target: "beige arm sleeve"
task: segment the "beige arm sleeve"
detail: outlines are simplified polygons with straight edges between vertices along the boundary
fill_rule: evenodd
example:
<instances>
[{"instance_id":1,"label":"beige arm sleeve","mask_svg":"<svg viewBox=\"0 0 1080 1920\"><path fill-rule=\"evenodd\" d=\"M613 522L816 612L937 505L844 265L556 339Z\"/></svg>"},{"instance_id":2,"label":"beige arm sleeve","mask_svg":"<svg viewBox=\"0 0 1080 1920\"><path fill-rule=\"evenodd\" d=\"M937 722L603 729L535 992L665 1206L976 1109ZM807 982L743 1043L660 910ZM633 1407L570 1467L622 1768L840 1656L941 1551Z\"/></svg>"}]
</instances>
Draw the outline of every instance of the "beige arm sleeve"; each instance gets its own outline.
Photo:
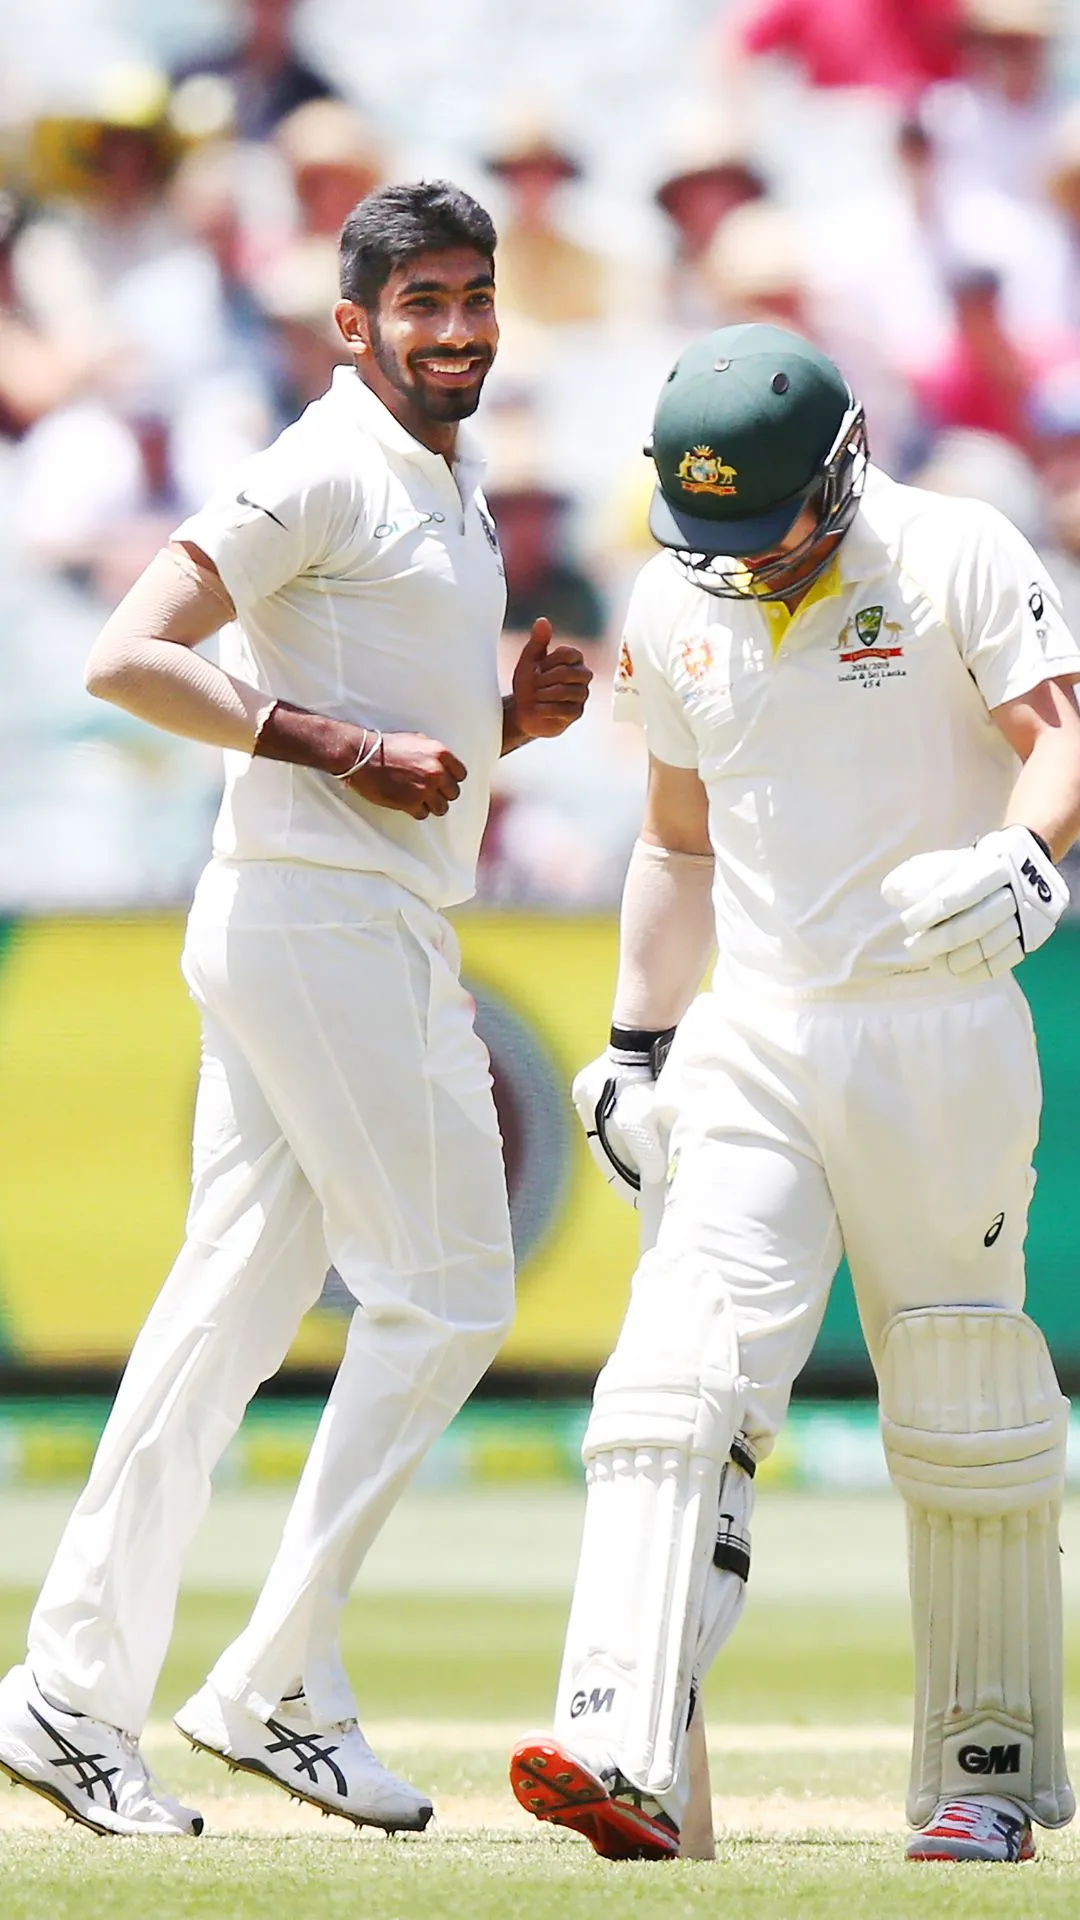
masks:
<instances>
[{"instance_id":1,"label":"beige arm sleeve","mask_svg":"<svg viewBox=\"0 0 1080 1920\"><path fill-rule=\"evenodd\" d=\"M635 1030L660 1030L678 1023L701 984L715 942L711 894L714 865L712 855L679 852L638 839L632 853L622 896L619 965L613 1013L614 1026Z\"/></svg>"},{"instance_id":2,"label":"beige arm sleeve","mask_svg":"<svg viewBox=\"0 0 1080 1920\"><path fill-rule=\"evenodd\" d=\"M162 729L215 746L251 753L260 726L275 703L271 695L235 678L192 650L235 616L232 601L220 577L175 544L157 554L110 617L94 645L87 664L85 680L89 692Z\"/></svg>"}]
</instances>

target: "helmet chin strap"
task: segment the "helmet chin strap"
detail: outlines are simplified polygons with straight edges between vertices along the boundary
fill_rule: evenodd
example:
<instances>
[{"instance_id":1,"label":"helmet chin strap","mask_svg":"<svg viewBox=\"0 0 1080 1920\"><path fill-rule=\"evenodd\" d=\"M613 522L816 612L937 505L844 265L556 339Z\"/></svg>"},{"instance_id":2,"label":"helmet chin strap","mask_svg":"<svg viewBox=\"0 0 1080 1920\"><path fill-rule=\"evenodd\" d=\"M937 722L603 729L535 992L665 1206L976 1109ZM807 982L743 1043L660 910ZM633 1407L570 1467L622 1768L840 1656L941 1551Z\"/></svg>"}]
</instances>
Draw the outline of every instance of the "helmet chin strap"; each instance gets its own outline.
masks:
<instances>
[{"instance_id":1,"label":"helmet chin strap","mask_svg":"<svg viewBox=\"0 0 1080 1920\"><path fill-rule=\"evenodd\" d=\"M853 406L845 417L820 479L808 492L804 504L818 500L820 508L817 524L800 544L757 567L725 556L672 548L673 554L692 583L719 598L744 599L749 591L759 601L778 601L802 592L819 579L831 563L836 547L853 522L865 485L869 454L863 410Z\"/></svg>"}]
</instances>

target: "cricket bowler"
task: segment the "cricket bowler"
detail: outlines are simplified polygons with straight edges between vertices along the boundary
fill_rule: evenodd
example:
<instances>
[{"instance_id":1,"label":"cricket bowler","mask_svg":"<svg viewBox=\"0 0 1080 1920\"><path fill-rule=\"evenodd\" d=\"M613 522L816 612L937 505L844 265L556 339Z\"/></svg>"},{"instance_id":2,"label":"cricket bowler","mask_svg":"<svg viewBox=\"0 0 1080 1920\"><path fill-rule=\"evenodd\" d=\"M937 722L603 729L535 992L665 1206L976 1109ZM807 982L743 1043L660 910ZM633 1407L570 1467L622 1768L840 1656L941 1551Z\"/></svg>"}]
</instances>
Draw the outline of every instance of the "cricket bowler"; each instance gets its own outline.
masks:
<instances>
[{"instance_id":1,"label":"cricket bowler","mask_svg":"<svg viewBox=\"0 0 1080 1920\"><path fill-rule=\"evenodd\" d=\"M258 1385L277 1371L331 1261L356 1301L343 1357L272 1566L249 1623L175 1719L190 1744L361 1826L421 1830L433 1813L427 1794L386 1771L365 1742L338 1644L341 1612L364 1555L420 1460L488 1367L513 1317L513 1265L504 1171L489 1071L445 909L472 894L493 769L501 753L570 725L583 709L590 675L577 649L552 646L549 622L537 620L503 699L496 674L506 588L496 532L481 491L483 462L467 428L495 353L494 229L487 213L457 187L439 181L383 187L356 206L342 230L338 331L354 362L337 370L329 391L176 532L106 624L87 668L90 691L159 726L225 748L225 789L210 862L195 891L182 964L203 1031L187 1241L137 1340L93 1464L31 1618L27 1661L0 1681L0 1768L87 1826L106 1833L197 1834L204 1823L150 1780L138 1746L172 1629L184 1553L206 1509L213 1471ZM221 627L220 666L195 649Z\"/></svg>"},{"instance_id":2,"label":"cricket bowler","mask_svg":"<svg viewBox=\"0 0 1080 1920\"><path fill-rule=\"evenodd\" d=\"M878 1386L887 1468L907 1508L916 1691L907 1855L912 1860L1024 1861L1033 1857L1032 1823L1061 1827L1075 1811L1064 1755L1059 1541L1068 1411L1042 1334L1025 1314L1024 1244L1041 1094L1031 1017L1012 970L1053 934L1069 895L1055 864L1080 832L1080 649L1065 627L1055 586L1026 540L990 506L897 485L869 463L863 412L837 368L804 339L772 326L745 323L692 344L667 378L654 417L652 531L663 550L638 575L628 614L616 693L618 712L642 725L651 759L647 800L622 899L619 966L609 1050L576 1079L574 1099L606 1176L629 1197L660 1193L659 1230L638 1267L618 1344L599 1377L585 1441L587 1511L552 1732L523 1740L512 1757L512 1787L526 1810L585 1834L603 1856L658 1858L677 1853L690 1790L688 1731L704 1674L739 1620L749 1563L754 1467L772 1448L795 1379L811 1352L839 1260L846 1253ZM718 955L709 990L698 993L714 944Z\"/></svg>"}]
</instances>

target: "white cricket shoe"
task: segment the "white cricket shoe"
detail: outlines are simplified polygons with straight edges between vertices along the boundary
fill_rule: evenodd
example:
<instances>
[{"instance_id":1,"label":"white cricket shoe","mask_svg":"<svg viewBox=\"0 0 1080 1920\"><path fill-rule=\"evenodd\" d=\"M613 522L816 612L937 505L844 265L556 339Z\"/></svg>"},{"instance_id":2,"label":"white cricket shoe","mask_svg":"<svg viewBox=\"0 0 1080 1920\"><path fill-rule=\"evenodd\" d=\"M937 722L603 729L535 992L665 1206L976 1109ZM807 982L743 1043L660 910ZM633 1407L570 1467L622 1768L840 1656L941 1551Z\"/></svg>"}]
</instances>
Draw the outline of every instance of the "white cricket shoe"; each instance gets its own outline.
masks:
<instances>
[{"instance_id":1,"label":"white cricket shoe","mask_svg":"<svg viewBox=\"0 0 1080 1920\"><path fill-rule=\"evenodd\" d=\"M366 1742L355 1719L329 1725L317 1725L302 1694L283 1701L266 1723L238 1704L224 1699L208 1681L175 1715L175 1725L192 1746L224 1760L231 1768L251 1772L282 1787L295 1797L363 1826L369 1825L388 1831L423 1831L434 1814L431 1799L383 1767Z\"/></svg>"},{"instance_id":2,"label":"white cricket shoe","mask_svg":"<svg viewBox=\"0 0 1080 1920\"><path fill-rule=\"evenodd\" d=\"M111 1725L57 1705L40 1691L28 1666L14 1666L0 1682L0 1768L14 1782L50 1800L72 1819L101 1834L197 1836L203 1831L203 1817L159 1789L149 1773L135 1737Z\"/></svg>"},{"instance_id":3,"label":"white cricket shoe","mask_svg":"<svg viewBox=\"0 0 1080 1920\"><path fill-rule=\"evenodd\" d=\"M906 1847L906 1859L920 1861L972 1861L1014 1863L1029 1861L1036 1856L1031 1823L1025 1811L1009 1799L999 1796L974 1796L940 1801L928 1825L913 1835Z\"/></svg>"}]
</instances>

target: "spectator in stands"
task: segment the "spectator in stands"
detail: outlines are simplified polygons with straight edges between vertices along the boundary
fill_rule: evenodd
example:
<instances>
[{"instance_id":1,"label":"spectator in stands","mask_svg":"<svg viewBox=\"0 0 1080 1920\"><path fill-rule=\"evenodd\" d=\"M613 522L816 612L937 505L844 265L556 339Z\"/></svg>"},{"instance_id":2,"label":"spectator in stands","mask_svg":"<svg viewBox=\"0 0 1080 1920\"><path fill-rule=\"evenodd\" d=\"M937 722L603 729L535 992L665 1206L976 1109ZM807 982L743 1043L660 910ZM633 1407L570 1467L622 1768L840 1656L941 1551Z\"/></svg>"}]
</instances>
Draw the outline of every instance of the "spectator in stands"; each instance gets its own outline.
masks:
<instances>
[{"instance_id":1,"label":"spectator in stands","mask_svg":"<svg viewBox=\"0 0 1080 1920\"><path fill-rule=\"evenodd\" d=\"M19 447L18 525L35 561L94 582L105 595L121 596L178 517L217 483L220 474L267 438L271 422L255 359L238 350L218 259L168 192L182 150L167 115L168 94L163 75L124 68L107 77L99 101L83 115L43 116L32 131L30 167L47 211L21 238L19 265L38 315L78 315L77 336L96 364L94 387L39 419Z\"/></svg>"},{"instance_id":2,"label":"spectator in stands","mask_svg":"<svg viewBox=\"0 0 1080 1920\"><path fill-rule=\"evenodd\" d=\"M668 275L667 306L670 319L690 330L714 325L715 300L704 261L724 222L739 208L762 199L767 190L764 177L742 146L725 135L710 114L706 119L696 110L684 123L654 197L671 224L674 246Z\"/></svg>"},{"instance_id":3,"label":"spectator in stands","mask_svg":"<svg viewBox=\"0 0 1080 1920\"><path fill-rule=\"evenodd\" d=\"M257 289L261 305L273 329L277 367L275 388L276 426L282 427L297 417L302 409L325 392L337 365L352 364L331 317L339 294L337 256L324 235L299 235L259 278Z\"/></svg>"},{"instance_id":4,"label":"spectator in stands","mask_svg":"<svg viewBox=\"0 0 1080 1920\"><path fill-rule=\"evenodd\" d=\"M507 598L505 625L514 645L527 636L536 617L548 616L561 640L594 641L602 637L605 624L604 602L594 580L569 554L565 530L571 506L570 497L539 475L492 486L487 495L497 531L506 572Z\"/></svg>"},{"instance_id":5,"label":"spectator in stands","mask_svg":"<svg viewBox=\"0 0 1080 1920\"><path fill-rule=\"evenodd\" d=\"M728 61L773 54L792 62L812 87L819 88L875 88L910 104L928 84L951 74L956 64L958 16L955 0L752 0L723 19L720 31Z\"/></svg>"},{"instance_id":6,"label":"spectator in stands","mask_svg":"<svg viewBox=\"0 0 1080 1920\"><path fill-rule=\"evenodd\" d=\"M78 325L70 324L62 331L49 331L28 311L19 286L16 265L17 242L29 218L27 206L8 190L0 190L0 438L17 439L41 417L71 399L88 381L95 367L94 356L80 345Z\"/></svg>"},{"instance_id":7,"label":"spectator in stands","mask_svg":"<svg viewBox=\"0 0 1080 1920\"><path fill-rule=\"evenodd\" d=\"M274 383L276 369L271 328L251 283L260 266L260 253L249 233L242 209L245 149L227 140L214 140L188 151L178 166L170 192L170 204L184 232L216 267L230 350L256 370L267 387Z\"/></svg>"},{"instance_id":8,"label":"spectator in stands","mask_svg":"<svg viewBox=\"0 0 1080 1920\"><path fill-rule=\"evenodd\" d=\"M763 198L736 209L718 230L704 265L714 303L711 325L757 321L787 328L816 341L841 366L865 405L877 457L890 467L909 436L909 410L906 392L889 368L873 335L860 328L841 304L826 302L819 278L820 264L799 217L774 201Z\"/></svg>"},{"instance_id":9,"label":"spectator in stands","mask_svg":"<svg viewBox=\"0 0 1080 1920\"><path fill-rule=\"evenodd\" d=\"M769 199L759 199L735 209L717 231L703 264L705 279L714 303L710 326L741 322L762 322L781 326L810 337L818 331L811 310L804 249L798 223L787 210Z\"/></svg>"},{"instance_id":10,"label":"spectator in stands","mask_svg":"<svg viewBox=\"0 0 1080 1920\"><path fill-rule=\"evenodd\" d=\"M273 325L275 348L274 402L279 428L324 390L334 366L343 362L333 343L337 337L331 318L338 291L338 235L351 209L385 178L384 155L367 119L340 99L319 99L299 107L279 124L272 144L286 166L295 201L295 228L282 234L255 271L255 291Z\"/></svg>"},{"instance_id":11,"label":"spectator in stands","mask_svg":"<svg viewBox=\"0 0 1080 1920\"><path fill-rule=\"evenodd\" d=\"M78 256L85 282L84 293L96 289L100 297L123 273L149 265L175 244L177 230L163 202L164 190L179 157L180 145L168 116L168 91L164 76L151 68L126 66L112 69L96 83L83 111L41 114L31 128L27 163L32 191L52 218L49 239L58 242L61 229L68 237L67 254L51 254L40 248L42 272L60 271L60 262Z\"/></svg>"},{"instance_id":12,"label":"spectator in stands","mask_svg":"<svg viewBox=\"0 0 1080 1920\"><path fill-rule=\"evenodd\" d=\"M78 316L79 343L103 366L102 391L125 407L158 408L222 357L227 330L216 267L204 248L191 243L166 194L180 155L180 144L167 114L168 94L164 77L152 70L122 68L109 73L84 114L43 115L32 128L29 157L31 183L44 209L19 242L19 271L26 301L41 324L60 314Z\"/></svg>"},{"instance_id":13,"label":"spectator in stands","mask_svg":"<svg viewBox=\"0 0 1080 1920\"><path fill-rule=\"evenodd\" d=\"M1080 492L1080 359L1065 362L1044 375L1035 383L1030 399L1030 420L1033 431L1036 462L1051 497Z\"/></svg>"},{"instance_id":14,"label":"spectator in stands","mask_svg":"<svg viewBox=\"0 0 1080 1920\"><path fill-rule=\"evenodd\" d=\"M951 192L973 187L994 187L1011 198L1037 202L1043 193L1055 118L1051 58L1055 21L1052 0L965 0L962 66L957 78L930 90L924 106L943 190Z\"/></svg>"},{"instance_id":15,"label":"spectator in stands","mask_svg":"<svg viewBox=\"0 0 1080 1920\"><path fill-rule=\"evenodd\" d=\"M310 68L295 52L292 35L294 0L244 0L241 37L231 47L188 61L174 71L173 80L177 86L198 76L214 76L227 84L229 91L228 120L238 137L255 141L269 138L281 120L306 102L332 96L336 90L324 76Z\"/></svg>"},{"instance_id":16,"label":"spectator in stands","mask_svg":"<svg viewBox=\"0 0 1080 1920\"><path fill-rule=\"evenodd\" d=\"M304 235L323 236L336 246L340 229L354 206L386 178L382 149L366 119L343 101L324 99L303 104L279 124L273 142L287 165L296 197L299 229Z\"/></svg>"},{"instance_id":17,"label":"spectator in stands","mask_svg":"<svg viewBox=\"0 0 1080 1920\"><path fill-rule=\"evenodd\" d=\"M1073 632L1080 630L1080 357L1054 369L1035 384L1031 398L1031 423L1035 438L1035 456L1045 500L1045 525L1040 531L1040 551L1061 593L1066 620ZM1074 872L1080 870L1080 861L1074 861ZM1074 874L1069 874L1070 887L1074 884Z\"/></svg>"},{"instance_id":18,"label":"spectator in stands","mask_svg":"<svg viewBox=\"0 0 1080 1920\"><path fill-rule=\"evenodd\" d=\"M182 510L173 472L168 426L160 414L130 410L89 397L42 417L20 446L15 524L23 550L35 564L56 570L74 584L89 588L108 603L120 598L168 535Z\"/></svg>"},{"instance_id":19,"label":"spectator in stands","mask_svg":"<svg viewBox=\"0 0 1080 1920\"><path fill-rule=\"evenodd\" d=\"M499 218L498 292L501 315L520 315L549 326L600 321L609 307L609 264L600 254L579 243L563 230L559 203L564 187L581 177L580 163L542 123L524 120L512 138L487 160L488 169L501 181L507 196L506 212Z\"/></svg>"},{"instance_id":20,"label":"spectator in stands","mask_svg":"<svg viewBox=\"0 0 1080 1920\"><path fill-rule=\"evenodd\" d=\"M1054 130L1049 156L1048 191L1051 202L1059 217L1066 256L1065 283L1065 311L1070 324L1080 326L1080 104L1074 103L1067 108Z\"/></svg>"},{"instance_id":21,"label":"spectator in stands","mask_svg":"<svg viewBox=\"0 0 1080 1920\"><path fill-rule=\"evenodd\" d=\"M1006 326L1000 310L1000 277L991 269L971 268L959 273L952 287L954 323L951 339L937 362L913 373L917 399L930 429L961 428L996 435L1029 452L1037 441L1030 412L1035 381L1076 355L1077 341L1071 336L1051 331L1033 331L1019 336Z\"/></svg>"},{"instance_id":22,"label":"spectator in stands","mask_svg":"<svg viewBox=\"0 0 1080 1920\"><path fill-rule=\"evenodd\" d=\"M917 118L901 118L894 137L894 166L889 178L806 210L806 244L814 259L822 294L830 312L847 315L848 324L865 338L877 342L885 363L900 372L913 360L935 359L945 348L951 325L947 256L941 228L930 137Z\"/></svg>"},{"instance_id":23,"label":"spectator in stands","mask_svg":"<svg viewBox=\"0 0 1080 1920\"><path fill-rule=\"evenodd\" d=\"M507 609L499 672L506 685L522 641L539 615L550 617L557 637L583 644L594 678L587 723L589 737L575 754L560 753L557 764L537 781L521 754L506 756L499 766L481 863L480 891L487 898L573 904L616 899L635 834L643 780L640 742L623 738L634 730L614 726L610 713L613 657L606 633L607 611L598 582L575 554L571 541L573 502L545 461L538 423L528 403L506 403L488 420L493 476L487 490L507 574Z\"/></svg>"},{"instance_id":24,"label":"spectator in stands","mask_svg":"<svg viewBox=\"0 0 1080 1920\"><path fill-rule=\"evenodd\" d=\"M948 429L935 439L927 461L912 473L913 484L955 498L971 498L983 501L1005 515L1032 545L1042 550L1047 536L1047 498L1032 460L1015 445L995 435L963 429Z\"/></svg>"}]
</instances>

